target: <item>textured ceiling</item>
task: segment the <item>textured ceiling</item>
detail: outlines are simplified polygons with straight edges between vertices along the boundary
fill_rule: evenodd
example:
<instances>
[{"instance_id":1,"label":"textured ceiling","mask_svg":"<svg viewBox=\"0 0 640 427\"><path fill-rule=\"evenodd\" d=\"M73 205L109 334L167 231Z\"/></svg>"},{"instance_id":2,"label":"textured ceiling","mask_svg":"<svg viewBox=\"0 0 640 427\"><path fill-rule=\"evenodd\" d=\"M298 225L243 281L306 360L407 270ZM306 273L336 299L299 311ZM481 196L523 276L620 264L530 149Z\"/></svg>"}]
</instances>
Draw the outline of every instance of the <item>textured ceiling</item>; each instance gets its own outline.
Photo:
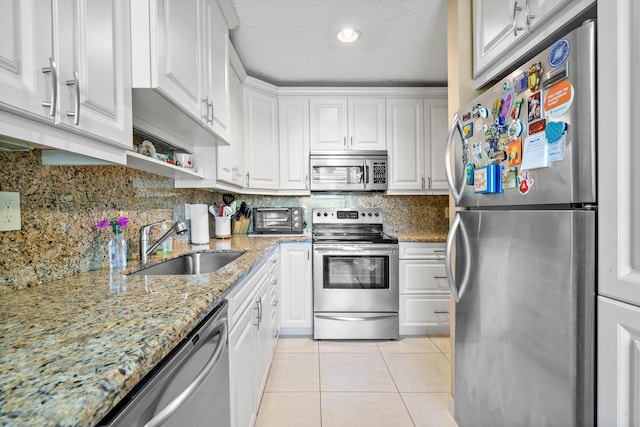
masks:
<instances>
[{"instance_id":1,"label":"textured ceiling","mask_svg":"<svg viewBox=\"0 0 640 427\"><path fill-rule=\"evenodd\" d=\"M446 0L233 0L240 22L239 26L231 32L231 40L246 70L249 75L280 86L443 86L447 82ZM343 27L354 27L362 32L360 39L352 44L340 44L334 35Z\"/></svg>"}]
</instances>

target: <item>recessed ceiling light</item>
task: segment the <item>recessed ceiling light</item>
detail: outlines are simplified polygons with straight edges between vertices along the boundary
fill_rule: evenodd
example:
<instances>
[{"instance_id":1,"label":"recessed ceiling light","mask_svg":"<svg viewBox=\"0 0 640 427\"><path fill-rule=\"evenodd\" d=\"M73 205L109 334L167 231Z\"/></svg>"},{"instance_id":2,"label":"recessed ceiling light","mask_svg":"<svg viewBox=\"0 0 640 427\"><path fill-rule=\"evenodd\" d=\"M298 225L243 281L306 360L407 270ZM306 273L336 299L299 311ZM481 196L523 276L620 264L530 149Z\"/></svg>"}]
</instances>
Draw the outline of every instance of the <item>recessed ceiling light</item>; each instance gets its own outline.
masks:
<instances>
[{"instance_id":1,"label":"recessed ceiling light","mask_svg":"<svg viewBox=\"0 0 640 427\"><path fill-rule=\"evenodd\" d=\"M358 30L350 28L346 28L338 32L336 36L339 41L345 43L350 43L354 42L359 38L360 34Z\"/></svg>"}]
</instances>

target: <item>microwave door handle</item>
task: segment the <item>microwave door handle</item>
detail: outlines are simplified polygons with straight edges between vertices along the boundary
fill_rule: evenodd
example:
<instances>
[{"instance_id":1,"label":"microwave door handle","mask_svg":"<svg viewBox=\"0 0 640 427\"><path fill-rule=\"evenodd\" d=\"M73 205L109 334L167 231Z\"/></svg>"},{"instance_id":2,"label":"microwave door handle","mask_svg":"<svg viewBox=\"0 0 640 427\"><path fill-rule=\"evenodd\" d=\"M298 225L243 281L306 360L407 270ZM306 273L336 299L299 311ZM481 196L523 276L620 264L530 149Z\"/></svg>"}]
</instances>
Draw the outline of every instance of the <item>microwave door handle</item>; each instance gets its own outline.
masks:
<instances>
[{"instance_id":1,"label":"microwave door handle","mask_svg":"<svg viewBox=\"0 0 640 427\"><path fill-rule=\"evenodd\" d=\"M363 175L364 173L363 180L363 187L366 191L368 180L368 165L367 167L366 162L367 161L363 162Z\"/></svg>"}]
</instances>

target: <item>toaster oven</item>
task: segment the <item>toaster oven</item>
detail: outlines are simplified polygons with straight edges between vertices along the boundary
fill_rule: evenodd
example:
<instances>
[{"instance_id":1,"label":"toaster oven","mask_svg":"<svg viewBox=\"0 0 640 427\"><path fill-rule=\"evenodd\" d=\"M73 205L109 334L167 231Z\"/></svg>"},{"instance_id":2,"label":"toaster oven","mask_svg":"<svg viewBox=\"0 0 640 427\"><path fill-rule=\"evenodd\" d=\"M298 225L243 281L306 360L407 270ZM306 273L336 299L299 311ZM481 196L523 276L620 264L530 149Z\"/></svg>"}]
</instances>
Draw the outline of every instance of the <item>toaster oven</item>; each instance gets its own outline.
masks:
<instances>
[{"instance_id":1,"label":"toaster oven","mask_svg":"<svg viewBox=\"0 0 640 427\"><path fill-rule=\"evenodd\" d=\"M304 210L300 207L292 207L288 208L253 208L253 229L255 234L302 234L304 227Z\"/></svg>"}]
</instances>

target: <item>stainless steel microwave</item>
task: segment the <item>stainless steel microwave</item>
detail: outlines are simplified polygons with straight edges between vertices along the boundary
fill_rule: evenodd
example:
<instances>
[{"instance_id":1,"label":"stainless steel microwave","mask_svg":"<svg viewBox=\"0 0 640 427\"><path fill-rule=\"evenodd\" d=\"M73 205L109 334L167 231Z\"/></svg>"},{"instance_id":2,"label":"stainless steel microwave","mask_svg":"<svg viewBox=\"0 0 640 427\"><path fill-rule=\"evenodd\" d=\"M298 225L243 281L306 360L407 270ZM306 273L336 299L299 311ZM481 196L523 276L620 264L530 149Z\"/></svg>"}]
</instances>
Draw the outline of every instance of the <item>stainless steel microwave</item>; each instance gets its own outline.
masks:
<instances>
[{"instance_id":1,"label":"stainless steel microwave","mask_svg":"<svg viewBox=\"0 0 640 427\"><path fill-rule=\"evenodd\" d=\"M304 229L304 210L300 207L295 207L291 208L253 208L253 229L255 234L302 234Z\"/></svg>"},{"instance_id":2,"label":"stainless steel microwave","mask_svg":"<svg viewBox=\"0 0 640 427\"><path fill-rule=\"evenodd\" d=\"M310 156L310 191L350 191L386 191L388 187L388 158L387 151L311 151Z\"/></svg>"}]
</instances>

